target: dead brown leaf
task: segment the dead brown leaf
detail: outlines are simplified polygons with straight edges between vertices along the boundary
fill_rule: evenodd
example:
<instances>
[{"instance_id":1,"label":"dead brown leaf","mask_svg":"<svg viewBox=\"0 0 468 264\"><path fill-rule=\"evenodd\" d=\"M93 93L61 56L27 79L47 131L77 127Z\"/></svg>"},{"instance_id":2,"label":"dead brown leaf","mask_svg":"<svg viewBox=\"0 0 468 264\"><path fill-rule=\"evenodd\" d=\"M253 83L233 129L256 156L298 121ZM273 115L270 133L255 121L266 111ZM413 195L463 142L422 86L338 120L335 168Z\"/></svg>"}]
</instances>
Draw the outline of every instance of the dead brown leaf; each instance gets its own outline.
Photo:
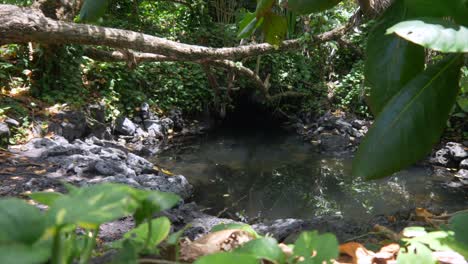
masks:
<instances>
[{"instance_id":1,"label":"dead brown leaf","mask_svg":"<svg viewBox=\"0 0 468 264\"><path fill-rule=\"evenodd\" d=\"M355 242L347 242L349 243L342 244L339 248L340 254L345 254L351 257L352 259L352 263L355 264L372 264L375 257L375 253L366 249L362 244ZM343 262L338 262L341 263Z\"/></svg>"},{"instance_id":2,"label":"dead brown leaf","mask_svg":"<svg viewBox=\"0 0 468 264\"><path fill-rule=\"evenodd\" d=\"M201 257L206 255L224 251L229 251L255 238L249 233L245 231L238 229L233 229L231 230L224 230L216 232L210 233L194 241L187 240L181 242L180 253L180 257L182 261L192 262Z\"/></svg>"}]
</instances>

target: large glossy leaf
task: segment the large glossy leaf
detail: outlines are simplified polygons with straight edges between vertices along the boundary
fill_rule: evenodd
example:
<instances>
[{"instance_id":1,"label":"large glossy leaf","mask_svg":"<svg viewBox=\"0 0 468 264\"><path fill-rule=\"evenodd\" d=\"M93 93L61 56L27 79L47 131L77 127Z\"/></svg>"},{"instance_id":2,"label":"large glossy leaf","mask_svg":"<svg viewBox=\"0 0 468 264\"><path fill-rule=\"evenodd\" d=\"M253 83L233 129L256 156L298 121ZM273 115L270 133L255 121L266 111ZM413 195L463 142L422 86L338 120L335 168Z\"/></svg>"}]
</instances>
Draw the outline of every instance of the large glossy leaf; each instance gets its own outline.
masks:
<instances>
[{"instance_id":1,"label":"large glossy leaf","mask_svg":"<svg viewBox=\"0 0 468 264\"><path fill-rule=\"evenodd\" d=\"M339 251L338 249L339 245L335 235L327 233L320 236L317 231L313 232L303 232L296 241L294 245L294 255L303 257L304 261L301 263L314 264L331 263L331 260L337 258Z\"/></svg>"},{"instance_id":2,"label":"large glossy leaf","mask_svg":"<svg viewBox=\"0 0 468 264\"><path fill-rule=\"evenodd\" d=\"M26 244L32 244L40 238L44 232L46 227L46 223L44 215L38 209L22 200L18 199L5 199L0 201L0 243L16 242ZM6 262L0 262L1 264Z\"/></svg>"},{"instance_id":3,"label":"large glossy leaf","mask_svg":"<svg viewBox=\"0 0 468 264\"><path fill-rule=\"evenodd\" d=\"M255 256L245 254L233 253L228 253L222 252L224 253L219 253L202 257L198 259L195 263L196 264L221 264L219 263L226 264L256 264L260 263L255 257Z\"/></svg>"},{"instance_id":4,"label":"large glossy leaf","mask_svg":"<svg viewBox=\"0 0 468 264\"><path fill-rule=\"evenodd\" d=\"M96 21L103 16L107 8L109 0L85 0L85 1L80 11L80 13L79 20L83 22L94 22Z\"/></svg>"},{"instance_id":5,"label":"large glossy leaf","mask_svg":"<svg viewBox=\"0 0 468 264\"><path fill-rule=\"evenodd\" d=\"M10 244L0 244L0 263L5 264L38 264L45 263L50 258L51 252L50 248L43 245L28 245L12 243Z\"/></svg>"},{"instance_id":6,"label":"large glossy leaf","mask_svg":"<svg viewBox=\"0 0 468 264\"><path fill-rule=\"evenodd\" d=\"M395 24L408 17L407 11L401 0L397 0L385 13L372 30L369 36L367 44L367 58L365 64L365 76L367 85L371 88L369 100L369 105L374 115L377 116L393 96L399 92L402 87L416 75L423 71L424 67L424 59L425 55L424 48L407 41L395 35L386 35L386 30Z\"/></svg>"},{"instance_id":7,"label":"large glossy leaf","mask_svg":"<svg viewBox=\"0 0 468 264\"><path fill-rule=\"evenodd\" d=\"M263 27L265 35L265 41L270 44L275 46L279 46L284 38L285 38L287 31L287 21L285 17L271 13L264 17Z\"/></svg>"},{"instance_id":8,"label":"large glossy leaf","mask_svg":"<svg viewBox=\"0 0 468 264\"><path fill-rule=\"evenodd\" d=\"M301 14L308 14L317 12L321 12L331 8L335 6L343 0L288 0L288 4L287 5L288 9L296 13Z\"/></svg>"},{"instance_id":9,"label":"large glossy leaf","mask_svg":"<svg viewBox=\"0 0 468 264\"><path fill-rule=\"evenodd\" d=\"M458 23L466 26L468 23L468 0L405 0L405 4L408 8L410 12L418 16L425 17L453 17L456 21Z\"/></svg>"},{"instance_id":10,"label":"large glossy leaf","mask_svg":"<svg viewBox=\"0 0 468 264\"><path fill-rule=\"evenodd\" d=\"M457 53L468 52L468 28L454 24L442 19L436 19L420 18L420 19L401 22L388 29L386 34L390 34L394 33L407 40L427 48L438 51L449 53Z\"/></svg>"},{"instance_id":11,"label":"large glossy leaf","mask_svg":"<svg viewBox=\"0 0 468 264\"><path fill-rule=\"evenodd\" d=\"M379 116L361 144L353 164L353 175L373 179L387 176L408 166L418 161L430 152L433 146L439 139L445 127L450 112L454 104L459 88L459 80L462 55L451 55L446 58L417 76L402 89L388 104Z\"/></svg>"},{"instance_id":12,"label":"large glossy leaf","mask_svg":"<svg viewBox=\"0 0 468 264\"><path fill-rule=\"evenodd\" d=\"M281 249L278 245L277 241L273 238L267 237L269 238L262 238L250 241L234 251L237 253L248 254L254 256L260 260L265 259L271 262L276 263L285 263L285 255Z\"/></svg>"},{"instance_id":13,"label":"large glossy leaf","mask_svg":"<svg viewBox=\"0 0 468 264\"><path fill-rule=\"evenodd\" d=\"M102 184L81 188L71 193L56 200L50 208L48 212L48 217L51 224L60 225L73 224L77 224L85 228L94 229L99 225L131 214L137 209L137 202L131 194L135 191L130 187L125 185L111 184Z\"/></svg>"}]
</instances>

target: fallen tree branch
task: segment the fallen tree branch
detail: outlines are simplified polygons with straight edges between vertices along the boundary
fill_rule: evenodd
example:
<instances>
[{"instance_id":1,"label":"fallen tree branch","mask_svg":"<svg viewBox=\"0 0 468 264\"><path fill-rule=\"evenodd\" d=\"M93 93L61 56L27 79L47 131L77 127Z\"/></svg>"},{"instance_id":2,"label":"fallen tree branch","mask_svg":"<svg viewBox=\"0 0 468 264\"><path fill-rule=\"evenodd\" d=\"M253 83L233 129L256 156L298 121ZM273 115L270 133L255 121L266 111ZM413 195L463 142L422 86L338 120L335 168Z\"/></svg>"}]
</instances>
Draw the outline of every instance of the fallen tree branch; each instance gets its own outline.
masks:
<instances>
[{"instance_id":1,"label":"fallen tree branch","mask_svg":"<svg viewBox=\"0 0 468 264\"><path fill-rule=\"evenodd\" d=\"M278 48L267 43L225 48L215 48L185 44L133 31L53 20L45 16L38 10L31 8L23 8L12 5L0 5L0 44L36 42L46 44L74 44L106 46L117 49L127 49L173 57L187 61L236 59L265 54L299 49L304 45L304 39L285 40ZM309 45L314 45L340 38L347 29L343 26L313 37L305 43Z\"/></svg>"}]
</instances>

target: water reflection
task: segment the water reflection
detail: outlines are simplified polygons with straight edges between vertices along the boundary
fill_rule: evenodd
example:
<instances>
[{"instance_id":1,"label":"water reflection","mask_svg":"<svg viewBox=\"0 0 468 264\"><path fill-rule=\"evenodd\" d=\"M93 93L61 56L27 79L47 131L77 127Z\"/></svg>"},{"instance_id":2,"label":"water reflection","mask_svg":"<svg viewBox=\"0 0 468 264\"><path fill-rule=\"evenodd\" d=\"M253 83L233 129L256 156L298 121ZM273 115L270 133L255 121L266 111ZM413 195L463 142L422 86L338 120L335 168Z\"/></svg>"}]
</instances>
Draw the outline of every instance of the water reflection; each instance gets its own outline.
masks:
<instances>
[{"instance_id":1,"label":"water reflection","mask_svg":"<svg viewBox=\"0 0 468 264\"><path fill-rule=\"evenodd\" d=\"M177 149L166 152L157 157L156 162L176 173L185 175L196 188L194 199L200 204L209 208L214 215L228 207L227 213L233 213L250 218L259 217L274 219L279 218L311 218L318 215L333 214L340 214L348 218L365 219L377 214L394 212L400 209L421 206L439 205L450 211L468 206L466 194L451 191L443 187L428 168L414 167L383 180L368 182L350 176L351 166L351 158L319 155L311 144L305 143L295 137L266 131L246 134L233 133L226 130L221 133L208 135L183 149Z\"/></svg>"}]
</instances>

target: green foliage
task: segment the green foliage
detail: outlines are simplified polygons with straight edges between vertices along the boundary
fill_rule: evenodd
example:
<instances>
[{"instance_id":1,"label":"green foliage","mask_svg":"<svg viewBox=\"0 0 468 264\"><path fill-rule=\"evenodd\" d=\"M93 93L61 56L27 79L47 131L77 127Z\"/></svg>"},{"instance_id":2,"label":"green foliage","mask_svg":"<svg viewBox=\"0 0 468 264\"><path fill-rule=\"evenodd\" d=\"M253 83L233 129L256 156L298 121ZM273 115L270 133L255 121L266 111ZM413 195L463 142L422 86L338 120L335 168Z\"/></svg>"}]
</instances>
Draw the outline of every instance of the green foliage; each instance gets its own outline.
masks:
<instances>
[{"instance_id":1,"label":"green foliage","mask_svg":"<svg viewBox=\"0 0 468 264\"><path fill-rule=\"evenodd\" d=\"M256 238L258 238L260 237L256 231L249 225L245 224L233 223L229 223L231 224L221 224L214 226L211 230L211 232L215 232L223 230L238 229L242 230L247 232Z\"/></svg>"},{"instance_id":2,"label":"green foliage","mask_svg":"<svg viewBox=\"0 0 468 264\"><path fill-rule=\"evenodd\" d=\"M236 253L253 255L259 260L265 259L274 263L285 263L286 258L282 250L278 245L278 242L273 238L266 237L250 241L234 251Z\"/></svg>"},{"instance_id":3,"label":"green foliage","mask_svg":"<svg viewBox=\"0 0 468 264\"><path fill-rule=\"evenodd\" d=\"M103 184L77 189L73 188L67 195L38 193L30 196L35 199L48 205L50 209L45 213L21 200L15 199L0 199L0 253L0 263L45 263L48 259L52 264L74 263L74 259L79 259L79 263L88 263L96 245L96 238L101 224L134 214L138 208L147 207L150 200L154 212L167 209L174 205L179 199L176 195L157 192L138 190L125 185L111 184ZM170 229L170 221L164 217L153 220L151 215L146 220L125 235L123 245L130 243L136 247L129 246L124 249L121 255L131 255L127 251L134 248L134 256L146 249L153 249L168 236ZM76 236L76 227L82 227L86 236Z\"/></svg>"},{"instance_id":4,"label":"green foliage","mask_svg":"<svg viewBox=\"0 0 468 264\"><path fill-rule=\"evenodd\" d=\"M279 46L282 40L285 38L288 26L287 25L287 21L285 17L270 13L264 17L263 28L263 29L265 36L265 41L275 46Z\"/></svg>"},{"instance_id":5,"label":"green foliage","mask_svg":"<svg viewBox=\"0 0 468 264\"><path fill-rule=\"evenodd\" d=\"M468 52L468 28L451 23L441 19L426 19L422 18L420 19L401 22L388 29L387 34L395 33L399 36L407 40L427 48L437 51L444 52L459 53Z\"/></svg>"},{"instance_id":6,"label":"green foliage","mask_svg":"<svg viewBox=\"0 0 468 264\"><path fill-rule=\"evenodd\" d=\"M308 14L312 13L321 12L331 8L335 6L343 0L288 0L288 9L299 14Z\"/></svg>"},{"instance_id":7,"label":"green foliage","mask_svg":"<svg viewBox=\"0 0 468 264\"><path fill-rule=\"evenodd\" d=\"M369 102L372 111L375 116L379 114L391 98L401 90L403 86L409 82L413 77L421 72L424 68L424 48L411 43L394 35L385 35L387 29L398 22L407 18L408 14L406 8L401 1L396 1L394 5L390 7L380 19L372 30L368 39L367 48L367 59L365 63L365 72L366 82L371 88Z\"/></svg>"},{"instance_id":8,"label":"green foliage","mask_svg":"<svg viewBox=\"0 0 468 264\"><path fill-rule=\"evenodd\" d=\"M318 232L304 232L298 238L294 245L294 255L304 257L304 263L315 264L324 263L331 263L331 259L336 259L338 256L338 248L339 244L335 236L332 234L327 233L319 236Z\"/></svg>"},{"instance_id":9,"label":"green foliage","mask_svg":"<svg viewBox=\"0 0 468 264\"><path fill-rule=\"evenodd\" d=\"M393 97L380 114L361 145L354 161L353 173L371 179L379 178L383 175L389 175L417 161L429 153L432 147L440 138L459 90L458 85L462 56L458 55L452 55L429 68L417 76L401 89L399 93Z\"/></svg>"}]
</instances>

